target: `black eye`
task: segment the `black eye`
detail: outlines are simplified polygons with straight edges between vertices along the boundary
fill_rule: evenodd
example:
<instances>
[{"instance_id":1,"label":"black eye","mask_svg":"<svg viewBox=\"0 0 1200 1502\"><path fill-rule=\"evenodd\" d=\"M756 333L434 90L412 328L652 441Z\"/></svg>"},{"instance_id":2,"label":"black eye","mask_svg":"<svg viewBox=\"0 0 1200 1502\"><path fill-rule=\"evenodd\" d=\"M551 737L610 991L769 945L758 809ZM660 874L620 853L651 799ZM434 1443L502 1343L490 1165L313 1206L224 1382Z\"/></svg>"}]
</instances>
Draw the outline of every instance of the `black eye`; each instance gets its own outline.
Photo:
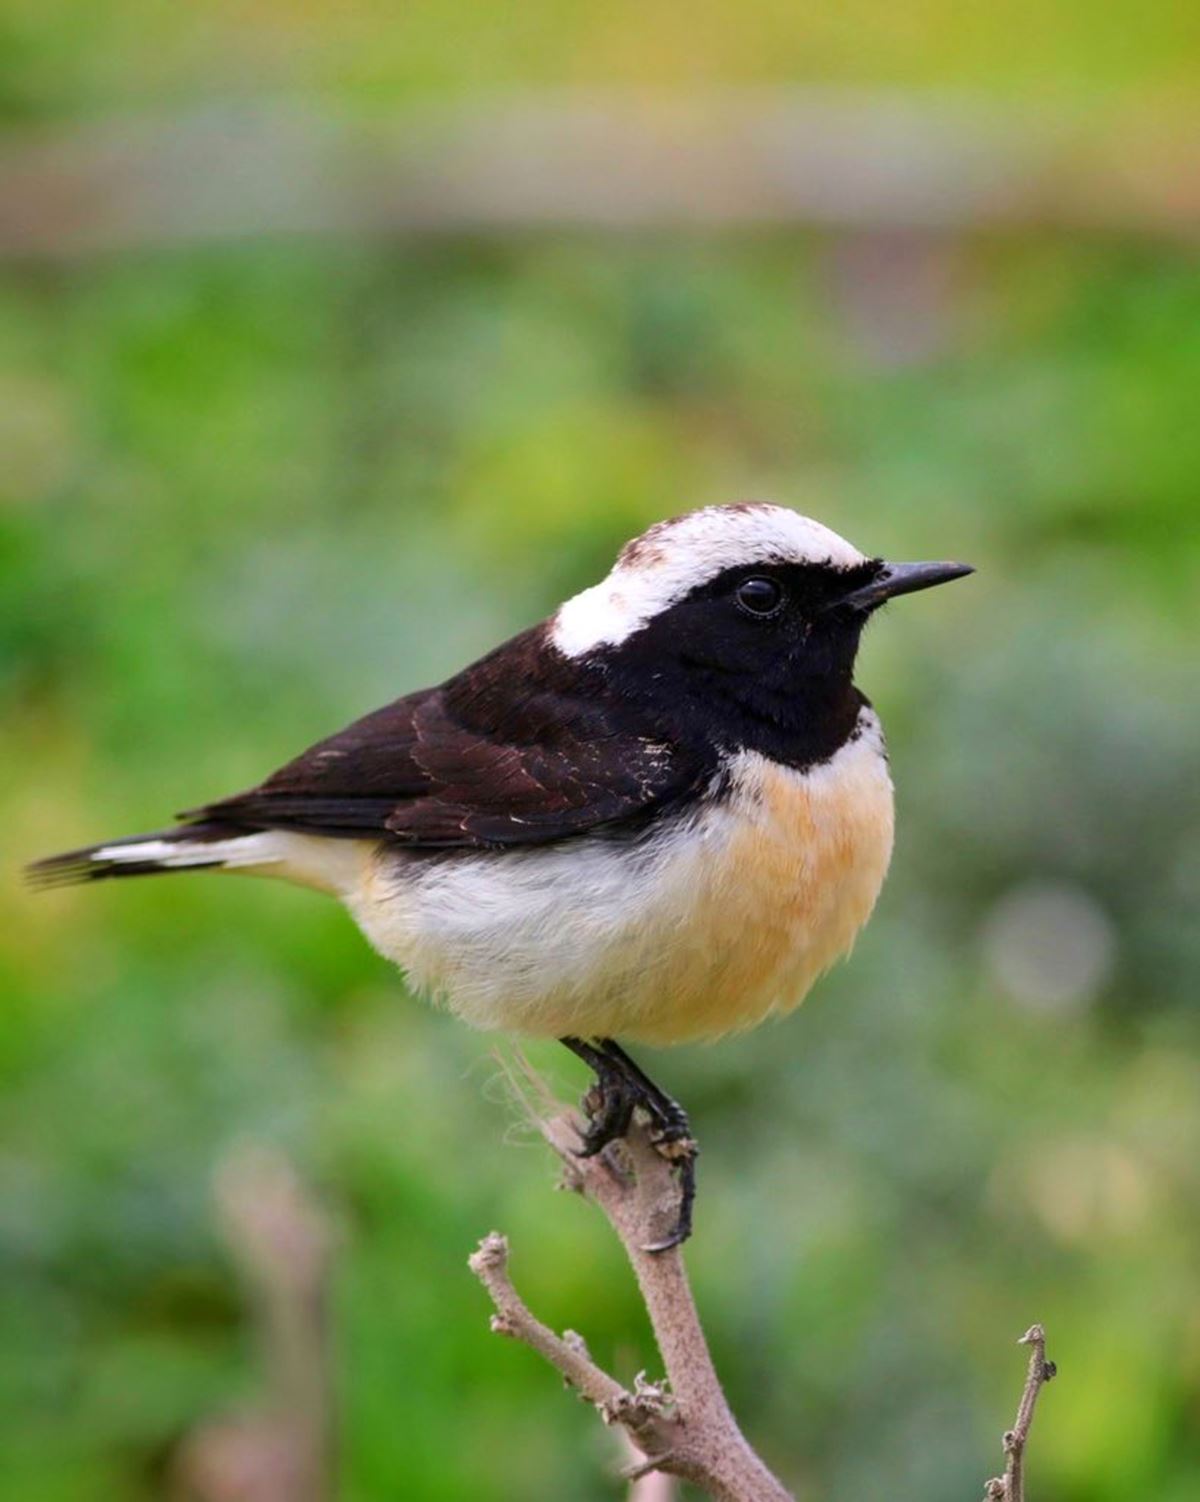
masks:
<instances>
[{"instance_id":1,"label":"black eye","mask_svg":"<svg viewBox=\"0 0 1200 1502\"><path fill-rule=\"evenodd\" d=\"M784 596L782 586L774 579L767 577L752 577L745 580L737 587L736 594L737 604L750 614L761 617L767 617L776 613L782 607Z\"/></svg>"}]
</instances>

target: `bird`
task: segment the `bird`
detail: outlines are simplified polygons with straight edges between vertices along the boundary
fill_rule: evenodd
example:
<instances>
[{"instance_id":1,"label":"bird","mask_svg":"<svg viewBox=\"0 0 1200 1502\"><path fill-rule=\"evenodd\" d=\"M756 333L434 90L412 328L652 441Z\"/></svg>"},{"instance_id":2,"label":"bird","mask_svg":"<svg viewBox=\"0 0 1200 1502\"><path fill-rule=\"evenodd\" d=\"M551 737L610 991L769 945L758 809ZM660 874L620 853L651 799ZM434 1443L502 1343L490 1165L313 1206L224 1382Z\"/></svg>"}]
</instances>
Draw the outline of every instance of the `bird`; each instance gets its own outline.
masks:
<instances>
[{"instance_id":1,"label":"bird","mask_svg":"<svg viewBox=\"0 0 1200 1502\"><path fill-rule=\"evenodd\" d=\"M635 1063L623 1043L662 1045L717 1038L793 1010L821 974L848 952L875 905L893 852L893 788L880 720L853 676L864 625L885 602L974 572L959 562L892 563L865 554L828 527L783 505L749 501L707 506L657 523L624 546L606 577L438 686L407 694L310 747L252 789L183 812L173 826L48 857L28 868L39 885L205 870L280 878L339 898L374 949L401 968L410 985L477 1027L561 1040L596 1076L585 1098L579 1153L593 1156L626 1134L637 1110L679 1179L677 1223L650 1250L674 1247L691 1235L697 1147L685 1110Z\"/></svg>"}]
</instances>

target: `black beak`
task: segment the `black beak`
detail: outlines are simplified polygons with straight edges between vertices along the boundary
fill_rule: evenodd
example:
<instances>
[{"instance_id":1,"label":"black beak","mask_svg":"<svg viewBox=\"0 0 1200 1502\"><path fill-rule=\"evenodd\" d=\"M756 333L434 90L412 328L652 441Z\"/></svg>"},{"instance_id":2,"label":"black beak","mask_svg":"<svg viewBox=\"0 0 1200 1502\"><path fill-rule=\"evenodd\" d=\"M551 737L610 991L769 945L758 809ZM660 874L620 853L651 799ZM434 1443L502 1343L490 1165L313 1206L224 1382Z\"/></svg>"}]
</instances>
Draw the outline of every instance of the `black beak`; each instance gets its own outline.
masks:
<instances>
[{"instance_id":1,"label":"black beak","mask_svg":"<svg viewBox=\"0 0 1200 1502\"><path fill-rule=\"evenodd\" d=\"M921 590L958 579L974 572L973 566L955 562L919 562L909 563L883 564L880 572L871 583L831 602L832 606L867 611L873 610L893 597Z\"/></svg>"}]
</instances>

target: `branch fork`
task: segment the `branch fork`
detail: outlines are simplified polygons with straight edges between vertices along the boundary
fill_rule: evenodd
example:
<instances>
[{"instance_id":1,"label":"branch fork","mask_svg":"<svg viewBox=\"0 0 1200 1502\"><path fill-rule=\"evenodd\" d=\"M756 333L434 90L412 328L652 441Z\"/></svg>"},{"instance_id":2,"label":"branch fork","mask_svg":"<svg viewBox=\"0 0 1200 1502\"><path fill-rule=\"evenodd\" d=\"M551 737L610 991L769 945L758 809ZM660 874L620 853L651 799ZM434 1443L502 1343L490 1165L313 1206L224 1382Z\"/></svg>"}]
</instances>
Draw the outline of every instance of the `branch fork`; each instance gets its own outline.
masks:
<instances>
[{"instance_id":1,"label":"branch fork","mask_svg":"<svg viewBox=\"0 0 1200 1502\"><path fill-rule=\"evenodd\" d=\"M622 1431L634 1460L621 1473L641 1498L642 1488L676 1477L696 1485L717 1502L792 1502L791 1495L745 1440L723 1393L699 1319L679 1246L655 1250L677 1215L679 1190L671 1160L656 1146L653 1129L636 1113L626 1136L592 1157L578 1156L584 1128L578 1115L549 1098L537 1077L527 1072L523 1081L512 1079L531 1118L562 1163L562 1187L582 1194L598 1206L617 1234L633 1269L666 1371L666 1381L650 1383L642 1372L627 1389L593 1360L582 1337L570 1330L559 1336L530 1312L510 1277L508 1240L496 1231L485 1237L468 1263L493 1303L492 1332L526 1343L561 1374L566 1385L594 1407L604 1423ZM1040 1389L1056 1375L1056 1364L1046 1359L1044 1327L1035 1323L1018 1341L1031 1348L1027 1374L1014 1426L1003 1435L1005 1474L986 1483L985 1502L1025 1502L1024 1457Z\"/></svg>"},{"instance_id":2,"label":"branch fork","mask_svg":"<svg viewBox=\"0 0 1200 1502\"><path fill-rule=\"evenodd\" d=\"M767 1468L743 1436L725 1398L705 1340L679 1248L651 1251L674 1222L678 1206L678 1187L671 1163L656 1147L650 1130L637 1116L626 1137L591 1159L576 1156L583 1126L575 1113L544 1102L530 1113L564 1166L564 1185L598 1204L623 1244L645 1302L666 1372L666 1382L650 1382L640 1373L631 1391L596 1364L578 1334L557 1335L533 1315L512 1284L507 1238L494 1231L484 1238L468 1263L493 1302L492 1330L527 1344L558 1370L571 1388L595 1407L604 1423L621 1429L641 1457L623 1473L631 1482L657 1471L692 1482L719 1502L790 1502L790 1493Z\"/></svg>"}]
</instances>

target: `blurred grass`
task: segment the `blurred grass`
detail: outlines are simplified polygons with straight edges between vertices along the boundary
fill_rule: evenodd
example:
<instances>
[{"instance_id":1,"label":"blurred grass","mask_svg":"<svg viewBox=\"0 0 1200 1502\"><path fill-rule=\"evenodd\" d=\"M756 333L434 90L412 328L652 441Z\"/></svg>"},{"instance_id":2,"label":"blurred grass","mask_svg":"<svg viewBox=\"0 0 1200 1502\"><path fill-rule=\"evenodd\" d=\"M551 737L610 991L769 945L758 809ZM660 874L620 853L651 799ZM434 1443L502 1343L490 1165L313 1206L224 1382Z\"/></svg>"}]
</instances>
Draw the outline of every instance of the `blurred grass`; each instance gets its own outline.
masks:
<instances>
[{"instance_id":1,"label":"blurred grass","mask_svg":"<svg viewBox=\"0 0 1200 1502\"><path fill-rule=\"evenodd\" d=\"M551 1198L547 1158L513 1124L487 1040L414 1003L333 906L308 893L205 877L31 897L15 865L45 851L159 824L170 812L244 785L347 717L448 672L603 572L622 539L657 516L709 501L761 494L811 510L867 548L891 556L963 555L981 569L969 586L896 608L870 632L860 677L889 727L901 817L897 858L879 912L854 955L783 1028L649 1060L690 1105L705 1147L695 1278L734 1403L772 1463L808 1492L834 1501L975 1495L992 1466L1023 1367L1015 1336L1042 1318L1063 1375L1044 1398L1031 1461L1044 1502L1192 1499L1200 1486L1200 1158L1197 693L1200 275L1185 250L1049 237L931 244L792 234L602 241L568 237L379 248L273 243L0 271L0 801L10 852L1 880L0 1499L76 1502L158 1495L164 1455L185 1428L250 1389L244 1305L215 1231L208 1181L231 1144L250 1136L283 1144L321 1189L343 1228L337 1309L347 1499L612 1495L609 1443L528 1354L493 1340L464 1256L493 1224L507 1230L529 1301L627 1375L653 1362L643 1317L616 1252L585 1207ZM380 109L419 91L472 92L503 83L811 79L1118 93L1181 87L1194 18L1166 5L961 12L933 2L895 17L866 6L807 15L765 4L709 24L673 7L529 7L502 27L479 7L350 8L9 7L3 110L13 123L92 115L248 87L325 88ZM1075 894L1111 939L1111 965L1058 1001L1013 991L994 939L1006 901L1049 880ZM534 1055L574 1090L581 1073L542 1047Z\"/></svg>"}]
</instances>

